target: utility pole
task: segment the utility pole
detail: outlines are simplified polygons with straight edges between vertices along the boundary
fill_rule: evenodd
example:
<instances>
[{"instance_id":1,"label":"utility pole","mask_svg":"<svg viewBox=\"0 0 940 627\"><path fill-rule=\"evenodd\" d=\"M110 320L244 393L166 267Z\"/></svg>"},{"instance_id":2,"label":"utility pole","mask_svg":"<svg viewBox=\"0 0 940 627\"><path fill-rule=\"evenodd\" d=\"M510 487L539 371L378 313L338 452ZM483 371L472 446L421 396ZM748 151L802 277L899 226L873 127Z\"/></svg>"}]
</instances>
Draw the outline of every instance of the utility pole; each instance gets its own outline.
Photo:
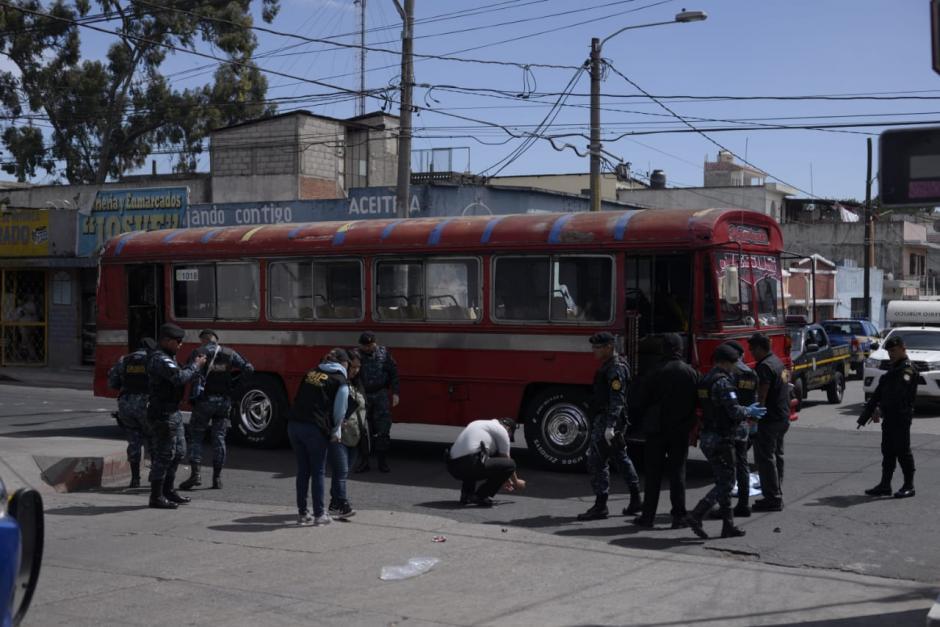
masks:
<instances>
[{"instance_id":1,"label":"utility pole","mask_svg":"<svg viewBox=\"0 0 940 627\"><path fill-rule=\"evenodd\" d=\"M398 218L407 218L409 214L410 198L410 183L411 169L410 165L412 130L412 93L414 81L413 62L413 40L414 0L404 0L404 8L398 1L394 0L397 9L403 21L402 42L400 111L400 122L398 146L397 196L396 197Z\"/></svg>"},{"instance_id":2,"label":"utility pole","mask_svg":"<svg viewBox=\"0 0 940 627\"><path fill-rule=\"evenodd\" d=\"M362 117L366 112L365 76L366 70L366 0L354 0L360 7L360 30L361 34L360 41L360 52L359 56L360 66L360 85L359 96L357 106L357 115Z\"/></svg>"},{"instance_id":3,"label":"utility pole","mask_svg":"<svg viewBox=\"0 0 940 627\"><path fill-rule=\"evenodd\" d=\"M864 270L863 274L864 290L863 294L865 310L865 316L870 322L872 313L870 287L870 271L873 261L871 248L873 244L873 238L871 233L873 222L871 210L872 157L872 141L870 137L867 140L867 161L866 190L864 216Z\"/></svg>"},{"instance_id":4,"label":"utility pole","mask_svg":"<svg viewBox=\"0 0 940 627\"><path fill-rule=\"evenodd\" d=\"M599 38L592 38L591 42L590 65L590 204L590 211L601 211L601 204L600 159L601 155L600 124L601 43Z\"/></svg>"}]
</instances>

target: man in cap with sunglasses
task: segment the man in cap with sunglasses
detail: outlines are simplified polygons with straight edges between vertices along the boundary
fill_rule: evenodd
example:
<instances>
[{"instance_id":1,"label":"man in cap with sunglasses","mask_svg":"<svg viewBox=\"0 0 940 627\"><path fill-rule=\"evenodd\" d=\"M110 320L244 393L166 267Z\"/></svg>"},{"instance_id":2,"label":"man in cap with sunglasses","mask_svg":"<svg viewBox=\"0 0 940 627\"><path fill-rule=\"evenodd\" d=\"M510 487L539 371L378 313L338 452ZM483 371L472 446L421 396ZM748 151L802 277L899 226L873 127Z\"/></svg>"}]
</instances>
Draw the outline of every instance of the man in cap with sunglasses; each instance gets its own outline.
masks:
<instances>
[{"instance_id":1,"label":"man in cap with sunglasses","mask_svg":"<svg viewBox=\"0 0 940 627\"><path fill-rule=\"evenodd\" d=\"M185 438L182 418L179 408L185 386L206 363L206 355L197 355L191 363L182 369L175 359L185 335L184 331L176 325L167 323L161 326L159 332L159 348L151 353L147 366L149 385L148 419L153 433L152 452L153 456L149 478L151 486L150 507L160 509L176 509L179 504L190 502L189 498L179 495L174 488L175 477L178 465L185 455Z\"/></svg>"}]
</instances>

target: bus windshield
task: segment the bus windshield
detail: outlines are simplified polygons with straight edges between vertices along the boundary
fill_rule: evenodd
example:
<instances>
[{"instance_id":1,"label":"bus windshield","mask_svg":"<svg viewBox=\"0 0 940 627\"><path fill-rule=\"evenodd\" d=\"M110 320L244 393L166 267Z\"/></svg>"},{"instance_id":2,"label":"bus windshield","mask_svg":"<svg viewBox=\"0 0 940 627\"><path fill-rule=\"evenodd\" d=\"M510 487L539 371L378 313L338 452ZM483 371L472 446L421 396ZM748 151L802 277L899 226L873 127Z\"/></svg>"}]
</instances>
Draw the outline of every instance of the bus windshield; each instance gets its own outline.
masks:
<instances>
[{"instance_id":1,"label":"bus windshield","mask_svg":"<svg viewBox=\"0 0 940 627\"><path fill-rule=\"evenodd\" d=\"M779 258L774 255L742 254L730 251L722 251L715 254L719 308L722 322L725 326L736 327L755 327L759 321L760 326L777 326L783 323L782 292Z\"/></svg>"}]
</instances>

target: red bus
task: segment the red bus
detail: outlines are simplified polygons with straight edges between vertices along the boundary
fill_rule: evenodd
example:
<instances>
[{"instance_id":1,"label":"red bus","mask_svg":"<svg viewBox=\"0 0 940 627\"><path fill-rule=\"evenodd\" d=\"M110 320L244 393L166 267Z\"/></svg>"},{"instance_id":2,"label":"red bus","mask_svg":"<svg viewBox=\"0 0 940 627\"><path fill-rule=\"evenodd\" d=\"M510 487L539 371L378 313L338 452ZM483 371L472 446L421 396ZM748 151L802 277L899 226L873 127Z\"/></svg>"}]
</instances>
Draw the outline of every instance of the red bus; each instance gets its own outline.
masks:
<instances>
[{"instance_id":1,"label":"red bus","mask_svg":"<svg viewBox=\"0 0 940 627\"><path fill-rule=\"evenodd\" d=\"M589 418L585 409L595 365L586 338L603 329L618 335L635 366L643 338L665 332L684 333L691 363L707 371L715 346L729 338L745 338L759 328L771 335L775 352L789 363L781 295L781 233L774 219L753 212L715 209L484 216L179 229L125 234L109 241L100 257L95 393L111 396L106 384L107 367L169 320L188 330L181 355L187 355L203 326L218 330L221 340L250 359L258 372L238 390L233 421L237 438L258 446L274 446L284 441L286 412L303 374L332 346L354 346L362 330L375 330L380 343L390 346L400 367L402 395L395 420L460 426L480 417L516 416L524 426L527 443L548 466L565 467L582 462L588 441Z\"/></svg>"}]
</instances>

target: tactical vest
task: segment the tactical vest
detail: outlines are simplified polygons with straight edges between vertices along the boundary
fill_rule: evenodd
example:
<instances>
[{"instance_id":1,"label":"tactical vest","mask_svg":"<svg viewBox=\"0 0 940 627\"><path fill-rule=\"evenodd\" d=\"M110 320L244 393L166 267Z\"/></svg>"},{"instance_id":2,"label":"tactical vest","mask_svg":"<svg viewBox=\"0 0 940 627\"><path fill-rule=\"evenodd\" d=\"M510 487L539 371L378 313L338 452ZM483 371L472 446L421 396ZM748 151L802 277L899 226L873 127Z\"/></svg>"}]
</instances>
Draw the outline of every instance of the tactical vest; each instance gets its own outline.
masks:
<instances>
[{"instance_id":1,"label":"tactical vest","mask_svg":"<svg viewBox=\"0 0 940 627\"><path fill-rule=\"evenodd\" d=\"M373 394L385 389L389 383L389 378L385 368L385 364L389 357L387 348L383 346L377 346L372 355L362 354L359 378L367 394Z\"/></svg>"},{"instance_id":2,"label":"tactical vest","mask_svg":"<svg viewBox=\"0 0 940 627\"><path fill-rule=\"evenodd\" d=\"M204 347L203 353L206 357L206 369L212 361L212 366L206 374L205 395L228 395L233 383L232 371L233 361L233 353L230 349L211 344ZM213 363L213 356L217 346L218 350Z\"/></svg>"},{"instance_id":3,"label":"tactical vest","mask_svg":"<svg viewBox=\"0 0 940 627\"><path fill-rule=\"evenodd\" d=\"M334 401L340 387L346 384L346 377L341 373L326 372L316 368L307 372L298 390L293 406L289 415L289 420L316 424L327 437L333 427L333 413Z\"/></svg>"},{"instance_id":4,"label":"tactical vest","mask_svg":"<svg viewBox=\"0 0 940 627\"><path fill-rule=\"evenodd\" d=\"M147 372L148 351L142 350L138 350L124 357L122 362L123 372L121 388L121 395L136 394L149 394L149 382Z\"/></svg>"},{"instance_id":5,"label":"tactical vest","mask_svg":"<svg viewBox=\"0 0 940 627\"><path fill-rule=\"evenodd\" d=\"M729 437L734 434L736 425L721 406L720 399L713 398L712 391L715 383L721 379L732 379L728 373L715 368L707 374L700 385L699 392L703 415L703 431L707 432L716 433L722 436Z\"/></svg>"},{"instance_id":6,"label":"tactical vest","mask_svg":"<svg viewBox=\"0 0 940 627\"><path fill-rule=\"evenodd\" d=\"M185 386L178 386L160 376L149 376L150 406L162 413L171 413L178 410L179 404L182 399ZM148 361L148 376L156 360L168 359L175 361L174 357L160 350L159 350L152 353Z\"/></svg>"},{"instance_id":7,"label":"tactical vest","mask_svg":"<svg viewBox=\"0 0 940 627\"><path fill-rule=\"evenodd\" d=\"M743 406L748 406L756 402L756 396L758 381L758 377L755 371L739 361L735 366L735 371L734 380L739 404Z\"/></svg>"}]
</instances>

